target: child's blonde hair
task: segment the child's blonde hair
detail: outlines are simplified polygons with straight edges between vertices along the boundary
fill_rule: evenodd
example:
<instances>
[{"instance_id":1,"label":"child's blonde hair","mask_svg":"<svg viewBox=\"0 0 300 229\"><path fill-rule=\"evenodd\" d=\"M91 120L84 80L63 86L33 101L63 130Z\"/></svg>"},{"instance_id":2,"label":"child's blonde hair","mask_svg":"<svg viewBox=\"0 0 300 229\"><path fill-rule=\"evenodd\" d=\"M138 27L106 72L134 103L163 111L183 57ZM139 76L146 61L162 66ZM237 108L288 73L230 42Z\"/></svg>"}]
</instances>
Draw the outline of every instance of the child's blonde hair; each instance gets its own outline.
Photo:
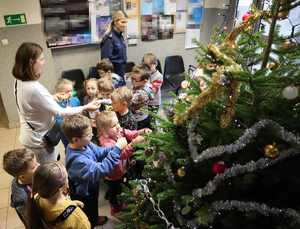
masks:
<instances>
[{"instance_id":1,"label":"child's blonde hair","mask_svg":"<svg viewBox=\"0 0 300 229\"><path fill-rule=\"evenodd\" d=\"M112 93L114 89L113 85L112 80L108 80L107 78L102 78L98 80L98 90L100 93L103 92Z\"/></svg>"},{"instance_id":2,"label":"child's blonde hair","mask_svg":"<svg viewBox=\"0 0 300 229\"><path fill-rule=\"evenodd\" d=\"M85 134L87 129L91 128L90 121L87 117L84 116L79 114L76 114L71 116L65 117L62 125L62 129L64 134L71 143L73 138L77 137L80 138Z\"/></svg>"},{"instance_id":3,"label":"child's blonde hair","mask_svg":"<svg viewBox=\"0 0 300 229\"><path fill-rule=\"evenodd\" d=\"M145 69L147 68L143 65L138 65L134 66L132 70L131 75L131 77L133 73L134 74L140 75L140 80L148 80L150 78L150 74L148 69Z\"/></svg>"},{"instance_id":4,"label":"child's blonde hair","mask_svg":"<svg viewBox=\"0 0 300 229\"><path fill-rule=\"evenodd\" d=\"M146 53L143 57L142 63L143 61L143 63L156 64L157 66L157 57L152 53Z\"/></svg>"},{"instance_id":5,"label":"child's blonde hair","mask_svg":"<svg viewBox=\"0 0 300 229\"><path fill-rule=\"evenodd\" d=\"M55 92L58 93L65 92L65 85L72 85L72 87L74 86L74 82L70 80L62 78L58 80L55 86Z\"/></svg>"},{"instance_id":6,"label":"child's blonde hair","mask_svg":"<svg viewBox=\"0 0 300 229\"><path fill-rule=\"evenodd\" d=\"M111 127L112 126L112 122L113 118L117 118L117 116L115 112L111 111L105 111L98 113L96 117L96 124L98 132L103 133L103 132L107 132Z\"/></svg>"},{"instance_id":7,"label":"child's blonde hair","mask_svg":"<svg viewBox=\"0 0 300 229\"><path fill-rule=\"evenodd\" d=\"M95 84L97 88L97 86L98 80L94 78L90 78L90 79L85 80L83 84L84 85L84 89L86 89L87 84L90 82L96 83Z\"/></svg>"},{"instance_id":8,"label":"child's blonde hair","mask_svg":"<svg viewBox=\"0 0 300 229\"><path fill-rule=\"evenodd\" d=\"M132 90L131 90L125 86L121 87L120 87L114 90L111 96L113 97L111 98L115 98L122 102L126 102L129 106L131 103L131 102L133 95Z\"/></svg>"}]
</instances>

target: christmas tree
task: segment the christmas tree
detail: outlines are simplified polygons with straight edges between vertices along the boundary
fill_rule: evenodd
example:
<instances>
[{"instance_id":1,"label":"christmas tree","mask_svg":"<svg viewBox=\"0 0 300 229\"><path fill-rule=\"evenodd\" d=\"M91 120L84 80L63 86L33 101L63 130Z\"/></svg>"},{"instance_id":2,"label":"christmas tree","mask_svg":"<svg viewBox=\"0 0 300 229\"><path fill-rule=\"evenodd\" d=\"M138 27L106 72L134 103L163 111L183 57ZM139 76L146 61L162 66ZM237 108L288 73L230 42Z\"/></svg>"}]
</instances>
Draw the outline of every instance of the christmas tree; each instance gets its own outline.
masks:
<instances>
[{"instance_id":1,"label":"christmas tree","mask_svg":"<svg viewBox=\"0 0 300 229\"><path fill-rule=\"evenodd\" d=\"M122 222L118 228L210 228L225 229L229 228L300 229L300 174L298 170L300 163L300 124L299 120L300 108L299 88L300 82L300 48L297 42L297 33L293 27L290 35L285 37L279 35L278 20L289 20L289 12L300 5L300 0L273 0L270 9L260 10L253 5L248 13L243 16L243 21L230 32L217 34L207 46L200 45L197 57L198 69L182 83L182 89L175 101L168 106L168 119L156 118L156 129L149 137L144 151L137 152L138 156L147 162L144 174L145 179L133 181L131 187L123 196L129 207L121 216ZM261 19L270 25L266 36L258 27Z\"/></svg>"}]
</instances>

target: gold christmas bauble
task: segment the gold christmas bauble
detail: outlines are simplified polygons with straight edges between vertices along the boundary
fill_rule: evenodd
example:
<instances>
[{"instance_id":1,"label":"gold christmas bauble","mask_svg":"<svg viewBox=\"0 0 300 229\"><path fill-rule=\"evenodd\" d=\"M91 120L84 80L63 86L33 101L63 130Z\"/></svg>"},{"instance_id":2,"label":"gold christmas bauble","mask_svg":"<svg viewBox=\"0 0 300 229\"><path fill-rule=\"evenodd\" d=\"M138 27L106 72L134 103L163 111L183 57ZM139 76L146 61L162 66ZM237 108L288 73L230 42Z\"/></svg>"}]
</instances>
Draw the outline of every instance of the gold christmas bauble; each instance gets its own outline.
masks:
<instances>
[{"instance_id":1,"label":"gold christmas bauble","mask_svg":"<svg viewBox=\"0 0 300 229\"><path fill-rule=\"evenodd\" d=\"M264 153L266 157L273 158L277 157L279 153L278 149L275 143L273 144L269 144L264 147Z\"/></svg>"},{"instance_id":2,"label":"gold christmas bauble","mask_svg":"<svg viewBox=\"0 0 300 229\"><path fill-rule=\"evenodd\" d=\"M273 70L277 69L279 65L280 64L276 63L272 62L273 63L269 63L267 66L268 69Z\"/></svg>"},{"instance_id":3,"label":"gold christmas bauble","mask_svg":"<svg viewBox=\"0 0 300 229\"><path fill-rule=\"evenodd\" d=\"M288 17L289 13L289 11L282 11L278 13L277 18L280 19L284 19Z\"/></svg>"},{"instance_id":4,"label":"gold christmas bauble","mask_svg":"<svg viewBox=\"0 0 300 229\"><path fill-rule=\"evenodd\" d=\"M177 175L180 177L184 177L186 174L185 167L182 167L177 170Z\"/></svg>"},{"instance_id":5,"label":"gold christmas bauble","mask_svg":"<svg viewBox=\"0 0 300 229\"><path fill-rule=\"evenodd\" d=\"M281 47L282 47L282 49L286 50L293 49L291 48L295 47L296 44L293 42L287 39L287 40L284 41Z\"/></svg>"}]
</instances>

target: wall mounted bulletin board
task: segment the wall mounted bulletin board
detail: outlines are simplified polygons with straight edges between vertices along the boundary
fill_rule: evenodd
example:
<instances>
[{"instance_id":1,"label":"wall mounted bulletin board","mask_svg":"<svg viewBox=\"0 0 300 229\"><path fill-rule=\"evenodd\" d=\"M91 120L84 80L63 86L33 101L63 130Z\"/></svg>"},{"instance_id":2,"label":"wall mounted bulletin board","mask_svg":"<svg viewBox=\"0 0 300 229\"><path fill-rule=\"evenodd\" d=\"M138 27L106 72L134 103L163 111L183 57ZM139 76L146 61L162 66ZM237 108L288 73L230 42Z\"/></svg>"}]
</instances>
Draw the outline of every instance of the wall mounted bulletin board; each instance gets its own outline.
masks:
<instances>
[{"instance_id":1,"label":"wall mounted bulletin board","mask_svg":"<svg viewBox=\"0 0 300 229\"><path fill-rule=\"evenodd\" d=\"M126 34L128 39L128 45L136 45L138 40L149 41L164 39L172 39L175 33L186 33L186 37L185 48L192 48L197 46L193 43L193 39L200 40L200 25L202 22L204 0L40 0L45 33L48 47L53 48L95 43L99 43L103 37L112 18L113 11L124 10L128 17L128 22Z\"/></svg>"}]
</instances>

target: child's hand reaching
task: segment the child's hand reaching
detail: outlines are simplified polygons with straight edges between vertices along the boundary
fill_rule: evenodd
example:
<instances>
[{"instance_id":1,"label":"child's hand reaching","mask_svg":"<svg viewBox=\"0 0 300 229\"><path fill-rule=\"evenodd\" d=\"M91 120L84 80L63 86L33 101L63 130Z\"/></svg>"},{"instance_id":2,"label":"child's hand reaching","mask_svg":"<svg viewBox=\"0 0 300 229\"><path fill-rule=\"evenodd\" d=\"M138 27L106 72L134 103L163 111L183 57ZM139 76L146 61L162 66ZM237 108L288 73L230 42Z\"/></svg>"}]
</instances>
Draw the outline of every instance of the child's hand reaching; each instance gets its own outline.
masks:
<instances>
[{"instance_id":1,"label":"child's hand reaching","mask_svg":"<svg viewBox=\"0 0 300 229\"><path fill-rule=\"evenodd\" d=\"M152 132L152 130L148 128L146 128L138 130L138 132L140 135L144 135L148 134Z\"/></svg>"},{"instance_id":2,"label":"child's hand reaching","mask_svg":"<svg viewBox=\"0 0 300 229\"><path fill-rule=\"evenodd\" d=\"M116 145L118 148L122 150L123 149L127 146L127 141L125 137L120 137L122 138L118 138Z\"/></svg>"},{"instance_id":3,"label":"child's hand reaching","mask_svg":"<svg viewBox=\"0 0 300 229\"><path fill-rule=\"evenodd\" d=\"M132 140L131 143L132 144L136 144L141 143L146 139L142 136L138 136Z\"/></svg>"}]
</instances>

